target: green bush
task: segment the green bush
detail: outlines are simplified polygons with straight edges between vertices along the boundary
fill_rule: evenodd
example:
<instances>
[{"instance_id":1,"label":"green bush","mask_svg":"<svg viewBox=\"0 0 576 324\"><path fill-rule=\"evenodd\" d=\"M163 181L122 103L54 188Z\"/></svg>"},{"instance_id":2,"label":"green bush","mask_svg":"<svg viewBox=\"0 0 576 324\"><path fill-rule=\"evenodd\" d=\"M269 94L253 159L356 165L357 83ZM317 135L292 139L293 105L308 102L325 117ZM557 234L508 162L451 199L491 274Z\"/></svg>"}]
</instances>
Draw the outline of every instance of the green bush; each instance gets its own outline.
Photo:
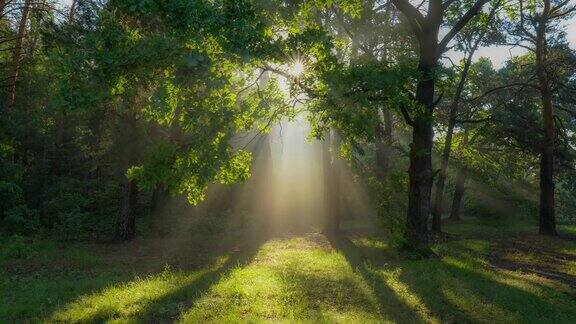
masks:
<instances>
[{"instance_id":1,"label":"green bush","mask_svg":"<svg viewBox=\"0 0 576 324\"><path fill-rule=\"evenodd\" d=\"M38 214L34 210L30 210L26 205L22 204L11 208L5 212L2 221L2 228L9 233L15 234L19 234L23 235L36 233L40 230L40 226L38 218Z\"/></svg>"},{"instance_id":2,"label":"green bush","mask_svg":"<svg viewBox=\"0 0 576 324\"><path fill-rule=\"evenodd\" d=\"M14 235L5 239L2 243L0 247L0 260L17 259L26 259L34 257L38 251L38 246L34 242L23 237L18 235Z\"/></svg>"}]
</instances>

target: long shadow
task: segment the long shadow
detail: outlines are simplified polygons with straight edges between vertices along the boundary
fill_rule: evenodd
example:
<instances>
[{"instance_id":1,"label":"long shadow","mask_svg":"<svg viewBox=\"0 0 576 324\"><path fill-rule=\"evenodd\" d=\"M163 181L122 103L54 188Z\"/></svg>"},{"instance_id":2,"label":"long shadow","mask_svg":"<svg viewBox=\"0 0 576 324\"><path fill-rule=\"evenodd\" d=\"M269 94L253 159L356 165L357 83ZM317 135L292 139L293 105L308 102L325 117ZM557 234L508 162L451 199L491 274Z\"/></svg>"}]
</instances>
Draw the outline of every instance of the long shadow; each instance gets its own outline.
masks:
<instances>
[{"instance_id":1,"label":"long shadow","mask_svg":"<svg viewBox=\"0 0 576 324\"><path fill-rule=\"evenodd\" d=\"M399 299L397 294L389 285L385 283L381 277L374 273L373 268L384 264L388 260L393 260L394 256L385 254L382 250L363 247L357 245L343 234L338 235L333 235L328 238L334 248L338 249L345 257L349 263L362 277L365 281L372 289L378 300L379 305L384 316L387 317L394 322L409 323L421 322L423 320L419 314L408 306L405 302Z\"/></svg>"},{"instance_id":2,"label":"long shadow","mask_svg":"<svg viewBox=\"0 0 576 324\"><path fill-rule=\"evenodd\" d=\"M344 254L349 262L372 287L384 311L396 322L420 322L425 320L418 312L398 298L398 292L393 289L374 271L378 269L399 272L397 280L414 296L423 304L429 313L423 316L437 318L443 322L471 322L491 320L508 322L512 321L523 322L568 322L576 317L576 311L573 300L568 296L542 285L516 278L506 273L490 271L484 263L468 260L476 251L450 251L450 258L457 262L448 262L447 258L416 261L401 260L391 252L387 254L379 249L357 245L346 237L331 237L332 244ZM460 266L458 262L464 262L465 266Z\"/></svg>"},{"instance_id":3,"label":"long shadow","mask_svg":"<svg viewBox=\"0 0 576 324\"><path fill-rule=\"evenodd\" d=\"M566 322L567 318L575 319L576 311L573 304L552 302L545 297L547 293L541 296L525 285L531 283L526 283L502 273L489 274L481 271L455 265L442 260L434 260L427 263L425 267L404 267L399 279L409 287L442 321L463 322L491 321L514 322ZM520 285L515 287L513 281ZM567 302L571 298L565 296ZM539 289L546 289L540 285ZM548 287L550 293L554 293Z\"/></svg>"},{"instance_id":4,"label":"long shadow","mask_svg":"<svg viewBox=\"0 0 576 324\"><path fill-rule=\"evenodd\" d=\"M148 300L137 300L122 305L108 304L83 305L81 300L76 301L77 305L71 309L74 318L74 308L79 309L81 318L67 319L63 320L79 321L85 323L101 323L116 319L120 319L124 321L140 323L159 323L172 322L178 319L183 309L188 309L214 285L236 268L244 266L251 262L261 246L266 240L266 235L255 236L253 232L251 238L239 246L235 246L234 251L230 251L228 255L220 255L227 258L223 264L195 271L170 272L177 275L179 279L172 281L166 278L166 283L175 286L173 290L169 290L166 294L159 296L153 296ZM101 290L94 295L86 295L89 299L93 296L102 296L106 299L117 299L122 297ZM123 314L123 308L129 309L134 308L142 308L132 314ZM48 321L61 321L60 317L55 313ZM138 284L139 278L131 281L125 281L124 284L134 283ZM155 273L152 280L163 277L160 273ZM186 276L192 276L189 282ZM90 307L97 307L97 309L90 310ZM90 313L82 313L86 309ZM62 309L65 315L67 309ZM195 273L199 276L194 277Z\"/></svg>"},{"instance_id":5,"label":"long shadow","mask_svg":"<svg viewBox=\"0 0 576 324\"><path fill-rule=\"evenodd\" d=\"M322 272L308 272L302 271L296 264L284 270L281 273L286 285L292 288L295 291L290 296L296 300L291 307L291 312L297 314L311 322L332 322L337 320L332 318L330 313L326 312L325 305L327 304L341 312L341 315L347 311L356 314L364 313L369 317L380 320L382 317L379 308L371 298L370 294L356 279L345 276L331 275L326 275Z\"/></svg>"},{"instance_id":6,"label":"long shadow","mask_svg":"<svg viewBox=\"0 0 576 324\"><path fill-rule=\"evenodd\" d=\"M267 240L265 235L257 239L251 238L249 243L244 245L230 254L224 264L203 274L198 278L189 284L182 286L159 299L155 300L147 307L145 312L139 314L129 320L136 320L136 322L163 322L176 320L181 315L182 307L187 309L192 307L198 299L202 297L211 287L229 274L233 270L238 267L242 267L248 265L254 258L259 250L261 245ZM173 309L162 309L160 312L157 306L164 307L160 305L173 305Z\"/></svg>"},{"instance_id":7,"label":"long shadow","mask_svg":"<svg viewBox=\"0 0 576 324\"><path fill-rule=\"evenodd\" d=\"M497 270L501 270L518 271L535 275L546 278L552 281L560 282L572 289L576 291L576 277L565 270L570 267L570 262L576 261L576 254L562 251L561 246L568 245L573 245L569 236L551 237L544 237L534 234L535 230L524 233L493 233L489 235L489 240L493 243L487 258L491 267ZM466 233L462 238L481 240L488 240L487 234L475 233ZM519 257L512 257L515 255Z\"/></svg>"}]
</instances>

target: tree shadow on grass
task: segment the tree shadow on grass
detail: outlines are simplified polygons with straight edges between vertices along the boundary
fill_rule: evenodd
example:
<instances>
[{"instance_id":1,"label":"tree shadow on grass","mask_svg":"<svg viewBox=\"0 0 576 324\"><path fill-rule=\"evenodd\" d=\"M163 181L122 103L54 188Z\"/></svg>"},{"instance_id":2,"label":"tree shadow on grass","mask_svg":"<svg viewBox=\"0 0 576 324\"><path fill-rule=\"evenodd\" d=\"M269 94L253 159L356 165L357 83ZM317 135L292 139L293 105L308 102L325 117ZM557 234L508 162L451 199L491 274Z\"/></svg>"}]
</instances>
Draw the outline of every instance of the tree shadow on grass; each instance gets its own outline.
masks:
<instances>
[{"instance_id":1,"label":"tree shadow on grass","mask_svg":"<svg viewBox=\"0 0 576 324\"><path fill-rule=\"evenodd\" d=\"M427 321L434 319L445 322L576 322L576 304L568 295L524 278L491 269L482 261L478 251L471 249L467 250L465 245L449 245L450 252L437 259L414 261L403 260L383 250L361 246L346 238L340 237L335 245L344 253L349 261L372 286L385 312L393 314L392 319L399 322L412 322L409 318L414 318L418 321Z\"/></svg>"},{"instance_id":2,"label":"tree shadow on grass","mask_svg":"<svg viewBox=\"0 0 576 324\"><path fill-rule=\"evenodd\" d=\"M315 269L308 271L298 264L294 264L284 269L281 273L285 285L290 292L290 297L295 300L290 303L292 313L298 318L316 322L355 321L380 321L388 316L382 313L379 305L370 288L369 284L360 278L350 274L344 269Z\"/></svg>"},{"instance_id":3,"label":"tree shadow on grass","mask_svg":"<svg viewBox=\"0 0 576 324\"><path fill-rule=\"evenodd\" d=\"M122 264L126 266L118 269L119 276L115 278L108 273L111 280L104 282L88 291L80 291L75 300L71 302L64 301L64 307L57 308L51 315L52 320L68 322L99 322L115 319L128 319L139 322L144 321L161 322L175 319L183 309L192 304L214 284L236 267L248 264L256 254L259 248L267 239L266 226L254 226L255 221L245 226L246 215L257 218L262 217L261 211L253 206L254 195L265 182L267 169L245 183L229 187L219 186L211 188L207 201L200 206L192 208L182 198L164 206L168 210L155 216L159 225L170 225L155 236L117 247L111 246L115 251L105 258L117 267ZM258 140L254 149L256 154L255 165L266 163L266 141Z\"/></svg>"},{"instance_id":4,"label":"tree shadow on grass","mask_svg":"<svg viewBox=\"0 0 576 324\"><path fill-rule=\"evenodd\" d=\"M228 255L222 255L225 259L222 263L196 271L180 271L168 270L142 278L137 278L131 281L116 285L109 286L97 293L89 295L85 295L53 314L50 320L60 322L79 322L94 323L112 320L120 320L138 322L166 322L176 320L182 311L190 306L216 283L233 269L249 264L256 254L264 240L252 238L248 242Z\"/></svg>"},{"instance_id":5,"label":"tree shadow on grass","mask_svg":"<svg viewBox=\"0 0 576 324\"><path fill-rule=\"evenodd\" d=\"M505 273L492 271L481 265L467 264L459 260L431 260L424 265L412 266L405 266L398 279L403 282L428 305L432 311L446 321L501 322L574 322L576 318L576 305L570 297L553 289L536 284L528 280Z\"/></svg>"},{"instance_id":6,"label":"tree shadow on grass","mask_svg":"<svg viewBox=\"0 0 576 324\"><path fill-rule=\"evenodd\" d=\"M423 314L419 313L408 305L405 301L400 299L397 292L388 285L382 277L376 272L379 267L386 266L386 262L397 258L387 250L372 246L360 246L342 234L343 235L331 236L329 239L333 247L339 250L345 257L354 270L361 275L364 280L371 288L378 302L380 310L384 317L388 318L394 322L405 323L412 323L424 321Z\"/></svg>"},{"instance_id":7,"label":"tree shadow on grass","mask_svg":"<svg viewBox=\"0 0 576 324\"><path fill-rule=\"evenodd\" d=\"M239 247L235 247L224 263L210 270L203 274L195 280L172 291L161 298L156 300L146 308L144 312L134 317L138 322L147 321L158 322L162 322L170 320L176 320L180 315L182 311L189 308L214 285L236 268L245 266L251 263L258 252L262 244L267 240L266 236L252 237L246 242Z\"/></svg>"}]
</instances>

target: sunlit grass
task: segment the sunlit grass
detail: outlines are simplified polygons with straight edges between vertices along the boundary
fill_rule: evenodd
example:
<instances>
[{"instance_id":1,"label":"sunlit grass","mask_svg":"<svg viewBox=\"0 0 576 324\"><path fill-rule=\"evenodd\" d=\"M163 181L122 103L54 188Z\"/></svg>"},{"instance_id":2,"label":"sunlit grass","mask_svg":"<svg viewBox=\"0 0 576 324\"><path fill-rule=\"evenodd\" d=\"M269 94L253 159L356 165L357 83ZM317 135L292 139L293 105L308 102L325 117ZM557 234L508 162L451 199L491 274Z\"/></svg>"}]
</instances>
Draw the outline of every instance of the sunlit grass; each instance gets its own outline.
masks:
<instances>
[{"instance_id":1,"label":"sunlit grass","mask_svg":"<svg viewBox=\"0 0 576 324\"><path fill-rule=\"evenodd\" d=\"M455 238L433 246L438 258L418 261L403 260L382 238L358 236L345 243L330 243L321 234L271 240L258 247L254 254L242 261L224 257L211 266L196 270L174 270L169 268L135 276L133 271L151 260L123 260L130 263L112 263L104 257L93 258L87 249L84 257L78 257L79 247L68 255L73 270L53 267L29 272L10 272L0 277L0 317L8 322L30 321L35 322L165 322L202 323L253 322L322 322L359 323L382 322L413 323L421 322L434 323L449 322L538 323L543 322L576 323L576 303L573 290L561 282L535 274L492 267L488 258L495 248L491 230L486 230L484 238ZM527 251L513 256L524 262L540 262L537 254ZM467 225L450 225L448 230L465 235ZM565 241L560 249L574 249L575 242ZM475 233L485 228L475 227Z\"/></svg>"},{"instance_id":2,"label":"sunlit grass","mask_svg":"<svg viewBox=\"0 0 576 324\"><path fill-rule=\"evenodd\" d=\"M304 238L296 238L289 240L272 241L263 246L253 262L244 268L237 268L217 284L189 310L182 315L181 320L188 323L208 322L273 321L354 322L374 322L382 318L376 298L365 281L353 271L343 255L332 249L325 249Z\"/></svg>"},{"instance_id":3,"label":"sunlit grass","mask_svg":"<svg viewBox=\"0 0 576 324\"><path fill-rule=\"evenodd\" d=\"M160 274L143 278L138 278L133 281L108 287L101 292L83 297L60 310L53 315L51 320L62 322L89 322L106 320L111 319L135 319L149 311L152 303L160 301L183 287L191 284L207 272L193 272L189 273L177 272L173 272L167 269ZM154 311L159 315L164 315L162 307L160 307ZM193 295L193 291L188 292Z\"/></svg>"}]
</instances>

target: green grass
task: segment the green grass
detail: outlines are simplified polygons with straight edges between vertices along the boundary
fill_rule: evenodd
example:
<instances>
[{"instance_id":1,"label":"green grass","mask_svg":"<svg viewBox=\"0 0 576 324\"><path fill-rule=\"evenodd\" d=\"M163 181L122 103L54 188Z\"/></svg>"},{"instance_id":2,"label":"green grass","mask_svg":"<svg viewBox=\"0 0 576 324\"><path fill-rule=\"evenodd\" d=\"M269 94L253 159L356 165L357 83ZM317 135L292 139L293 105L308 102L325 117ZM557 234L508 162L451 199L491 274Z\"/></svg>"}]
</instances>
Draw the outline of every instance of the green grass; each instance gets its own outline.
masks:
<instances>
[{"instance_id":1,"label":"green grass","mask_svg":"<svg viewBox=\"0 0 576 324\"><path fill-rule=\"evenodd\" d=\"M401 259L382 238L355 235L330 242L319 234L274 239L247 245L235 245L226 252L215 255L207 266L175 269L163 265L165 260L152 253L134 258L126 257L132 254L114 245L68 245L36 243L32 258L5 258L0 261L0 321L63 322L158 322L175 321L187 323L260 322L331 322L350 323L390 322L409 323L421 322L538 323L576 323L576 294L567 282L546 275L551 272L569 279L575 277L576 242L572 240L536 237L533 228L519 228L504 231L470 222L447 226L449 236L432 247L438 257L427 260L413 261ZM557 262L540 274L537 266L543 262ZM154 242L143 241L135 244L136 251ZM517 245L502 245L507 239L520 240ZM505 265L516 265L526 264L522 269L507 269Z\"/></svg>"}]
</instances>

